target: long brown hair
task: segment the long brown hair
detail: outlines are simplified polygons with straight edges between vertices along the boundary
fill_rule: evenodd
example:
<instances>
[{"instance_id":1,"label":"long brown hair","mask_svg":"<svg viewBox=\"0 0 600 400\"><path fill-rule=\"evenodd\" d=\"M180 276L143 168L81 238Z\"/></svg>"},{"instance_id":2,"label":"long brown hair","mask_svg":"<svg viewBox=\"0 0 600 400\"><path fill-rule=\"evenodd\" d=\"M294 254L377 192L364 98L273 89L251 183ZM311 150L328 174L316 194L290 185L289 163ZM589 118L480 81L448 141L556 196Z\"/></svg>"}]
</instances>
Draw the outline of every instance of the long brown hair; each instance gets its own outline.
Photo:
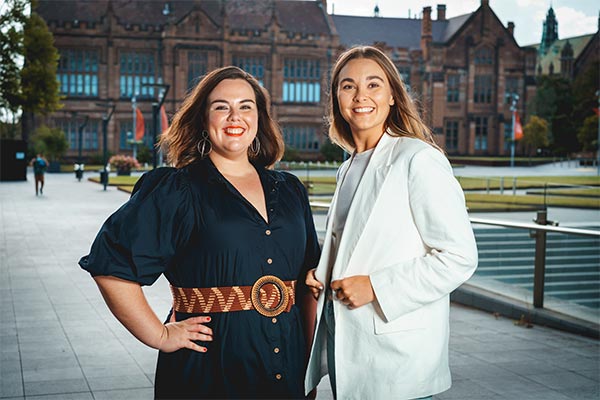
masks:
<instances>
[{"instance_id":1,"label":"long brown hair","mask_svg":"<svg viewBox=\"0 0 600 400\"><path fill-rule=\"evenodd\" d=\"M355 144L350 127L341 114L337 96L340 72L349 61L356 59L367 59L375 61L383 70L389 82L394 101L385 123L385 128L388 133L394 136L402 136L418 138L439 149L434 140L431 131L422 120L412 99L408 93L399 73L393 63L385 53L373 46L357 46L349 49L340 55L332 70L332 74L328 108L329 126L329 136L331 140L349 152L355 151Z\"/></svg>"},{"instance_id":2,"label":"long brown hair","mask_svg":"<svg viewBox=\"0 0 600 400\"><path fill-rule=\"evenodd\" d=\"M159 143L164 152L169 163L178 168L183 167L201 158L196 146L202 137L202 131L206 129L208 110L207 104L209 95L220 82L226 79L241 79L249 83L255 93L258 116L258 128L257 137L260 142L260 150L258 154L248 152L250 160L267 167L271 166L282 157L284 150L284 143L280 129L270 115L270 96L254 77L237 67L229 66L216 69L209 73L200 81L186 98L181 106L174 116L171 125L166 132L161 135Z\"/></svg>"}]
</instances>

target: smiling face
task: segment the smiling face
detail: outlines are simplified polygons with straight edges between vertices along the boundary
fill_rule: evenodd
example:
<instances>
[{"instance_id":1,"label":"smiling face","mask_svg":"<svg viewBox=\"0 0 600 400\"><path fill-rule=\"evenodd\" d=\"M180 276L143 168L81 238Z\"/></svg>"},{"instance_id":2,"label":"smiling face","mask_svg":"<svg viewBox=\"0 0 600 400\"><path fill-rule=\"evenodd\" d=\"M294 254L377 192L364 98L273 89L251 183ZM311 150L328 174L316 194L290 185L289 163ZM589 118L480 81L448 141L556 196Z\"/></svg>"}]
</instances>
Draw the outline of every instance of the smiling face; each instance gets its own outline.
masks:
<instances>
[{"instance_id":1,"label":"smiling face","mask_svg":"<svg viewBox=\"0 0 600 400\"><path fill-rule=\"evenodd\" d=\"M390 85L384 70L374 60L363 58L350 60L340 71L337 92L337 98L341 115L349 125L358 151L364 150L360 143L367 143L366 148L371 148L371 143L376 143L383 134L386 120L394 101Z\"/></svg>"},{"instance_id":2,"label":"smiling face","mask_svg":"<svg viewBox=\"0 0 600 400\"><path fill-rule=\"evenodd\" d=\"M258 126L258 114L255 94L250 84L243 79L225 79L216 86L208 97L208 125L207 129L212 147L211 157L221 157L233 160L241 158L247 158L247 150L257 134Z\"/></svg>"}]
</instances>

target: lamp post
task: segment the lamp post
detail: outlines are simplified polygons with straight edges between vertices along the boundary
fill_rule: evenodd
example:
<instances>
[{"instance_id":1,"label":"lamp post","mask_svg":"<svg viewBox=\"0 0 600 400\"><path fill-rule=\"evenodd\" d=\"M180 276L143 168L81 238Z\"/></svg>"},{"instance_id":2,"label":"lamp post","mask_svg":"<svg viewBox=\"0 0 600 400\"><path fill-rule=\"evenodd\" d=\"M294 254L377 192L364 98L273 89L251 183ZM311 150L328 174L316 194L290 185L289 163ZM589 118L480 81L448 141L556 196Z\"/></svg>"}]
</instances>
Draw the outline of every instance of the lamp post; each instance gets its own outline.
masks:
<instances>
[{"instance_id":1,"label":"lamp post","mask_svg":"<svg viewBox=\"0 0 600 400\"><path fill-rule=\"evenodd\" d=\"M598 118L598 125L597 150L597 157L596 161L597 165L597 175L600 175L600 90L597 90L595 93L598 98L598 112L597 110Z\"/></svg>"},{"instance_id":2,"label":"lamp post","mask_svg":"<svg viewBox=\"0 0 600 400\"><path fill-rule=\"evenodd\" d=\"M511 141L511 145L510 149L511 153L510 158L510 168L514 167L515 143L515 126L516 120L517 104L519 99L519 95L515 93L511 93L506 96L511 98L511 103L510 110L512 114L512 118Z\"/></svg>"},{"instance_id":3,"label":"lamp post","mask_svg":"<svg viewBox=\"0 0 600 400\"><path fill-rule=\"evenodd\" d=\"M115 109L115 105L112 102L107 104L105 103L95 103L98 105L103 107L107 107L107 111L102 117L103 148L103 168L101 176L101 180L104 187L105 192L107 187L108 181L108 172L107 167L108 159L107 138L107 134L108 124L112 116Z\"/></svg>"},{"instance_id":4,"label":"lamp post","mask_svg":"<svg viewBox=\"0 0 600 400\"><path fill-rule=\"evenodd\" d=\"M82 160L82 151L83 131L84 129L87 125L89 118L90 117L86 115L85 117L84 115L84 120L78 129L78 164L80 164L81 166Z\"/></svg>"},{"instance_id":5,"label":"lamp post","mask_svg":"<svg viewBox=\"0 0 600 400\"><path fill-rule=\"evenodd\" d=\"M142 86L156 87L161 89L158 96L157 101L152 103L152 132L153 144L152 148L153 152L153 168L155 169L157 166L157 149L156 144L158 133L157 135L158 127L158 115L161 108L163 104L170 87L170 84L158 83L152 83L148 84L143 84Z\"/></svg>"}]
</instances>

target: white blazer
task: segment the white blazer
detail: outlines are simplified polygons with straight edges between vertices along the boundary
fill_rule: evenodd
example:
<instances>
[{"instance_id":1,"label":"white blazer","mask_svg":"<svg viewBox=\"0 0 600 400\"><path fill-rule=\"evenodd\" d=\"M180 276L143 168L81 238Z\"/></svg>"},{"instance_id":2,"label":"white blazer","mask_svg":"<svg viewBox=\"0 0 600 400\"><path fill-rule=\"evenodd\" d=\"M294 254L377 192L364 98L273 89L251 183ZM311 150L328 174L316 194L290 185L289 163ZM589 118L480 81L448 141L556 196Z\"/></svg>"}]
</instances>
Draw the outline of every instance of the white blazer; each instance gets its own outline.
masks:
<instances>
[{"instance_id":1,"label":"white blazer","mask_svg":"<svg viewBox=\"0 0 600 400\"><path fill-rule=\"evenodd\" d=\"M316 278L328 286L332 280L358 275L369 275L376 297L373 303L351 310L338 301L333 301L335 318L335 364L338 399L411 399L433 395L448 389L451 385L448 357L449 315L449 294L472 275L477 265L477 250L462 191L445 156L428 144L418 139L392 137L385 133L374 150L351 204L335 261L332 255L332 223L340 185L336 189L330 210L321 258L316 271ZM323 316L324 297L322 293L318 301L316 328L305 383L307 393L315 387L327 372L326 325ZM339 168L339 183L343 180L349 165L348 161Z\"/></svg>"}]
</instances>

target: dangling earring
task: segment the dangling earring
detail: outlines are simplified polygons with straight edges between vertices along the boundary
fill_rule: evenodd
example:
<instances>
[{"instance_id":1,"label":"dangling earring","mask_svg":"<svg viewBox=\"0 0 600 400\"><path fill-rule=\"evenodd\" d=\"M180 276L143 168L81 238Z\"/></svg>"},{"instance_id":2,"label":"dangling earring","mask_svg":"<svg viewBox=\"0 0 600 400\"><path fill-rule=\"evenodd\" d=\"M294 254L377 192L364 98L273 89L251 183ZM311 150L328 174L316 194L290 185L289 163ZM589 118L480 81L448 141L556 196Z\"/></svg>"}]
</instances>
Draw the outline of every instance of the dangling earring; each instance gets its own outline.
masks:
<instances>
[{"instance_id":1,"label":"dangling earring","mask_svg":"<svg viewBox=\"0 0 600 400\"><path fill-rule=\"evenodd\" d=\"M259 155L260 149L260 142L258 138L258 136L256 136L249 147L249 151L251 155L255 157Z\"/></svg>"},{"instance_id":2,"label":"dangling earring","mask_svg":"<svg viewBox=\"0 0 600 400\"><path fill-rule=\"evenodd\" d=\"M210 153L212 149L212 145L210 141L208 136L208 132L204 129L201 134L202 136L197 145L197 149L201 156L201 157L205 157L206 156Z\"/></svg>"}]
</instances>

